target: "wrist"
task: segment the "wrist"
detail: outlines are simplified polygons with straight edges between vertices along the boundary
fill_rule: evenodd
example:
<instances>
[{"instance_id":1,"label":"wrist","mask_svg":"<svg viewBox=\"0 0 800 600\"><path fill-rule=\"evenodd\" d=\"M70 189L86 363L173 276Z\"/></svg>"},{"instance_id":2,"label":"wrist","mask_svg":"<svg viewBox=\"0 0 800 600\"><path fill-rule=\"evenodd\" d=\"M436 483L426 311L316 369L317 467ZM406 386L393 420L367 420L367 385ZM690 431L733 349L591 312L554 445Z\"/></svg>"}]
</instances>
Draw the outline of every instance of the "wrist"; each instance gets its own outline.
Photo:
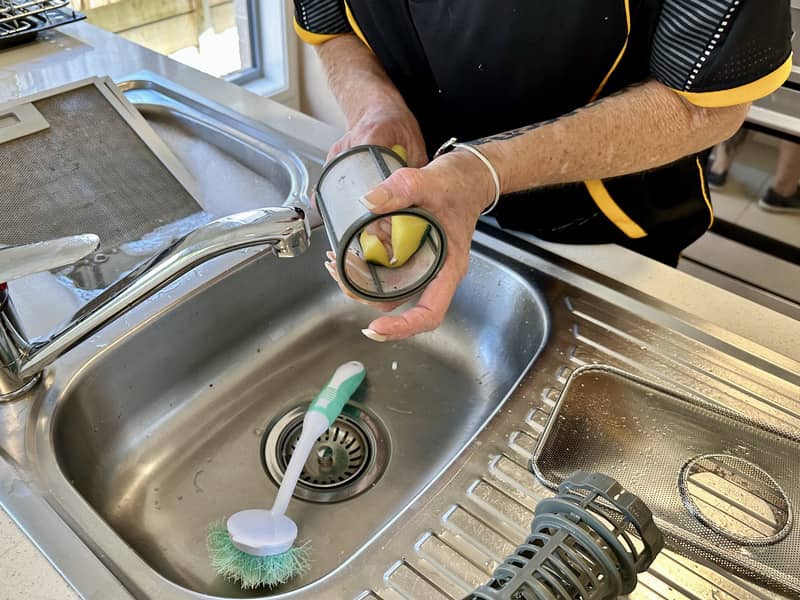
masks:
<instances>
[{"instance_id":1,"label":"wrist","mask_svg":"<svg viewBox=\"0 0 800 600\"><path fill-rule=\"evenodd\" d=\"M447 155L448 151L453 150L452 155L456 157L466 157L472 168L469 172L477 176L472 178L472 187L467 189L478 191L477 198L491 197L490 201L479 211L478 216L487 215L497 206L501 193L501 186L500 177L494 165L484 152L472 144L459 143L455 138L451 138L438 149L433 158ZM463 167L470 169L469 165L462 160ZM479 192L490 190L487 195ZM476 160L480 165L476 172ZM471 196L476 194L470 190Z\"/></svg>"},{"instance_id":2,"label":"wrist","mask_svg":"<svg viewBox=\"0 0 800 600\"><path fill-rule=\"evenodd\" d=\"M461 148L457 148L452 151L441 155L431 164L453 171L453 176L459 180L460 186L464 191L463 195L463 201L474 215L476 219L489 209L493 208L497 193L497 186L490 170L479 158L469 151Z\"/></svg>"}]
</instances>

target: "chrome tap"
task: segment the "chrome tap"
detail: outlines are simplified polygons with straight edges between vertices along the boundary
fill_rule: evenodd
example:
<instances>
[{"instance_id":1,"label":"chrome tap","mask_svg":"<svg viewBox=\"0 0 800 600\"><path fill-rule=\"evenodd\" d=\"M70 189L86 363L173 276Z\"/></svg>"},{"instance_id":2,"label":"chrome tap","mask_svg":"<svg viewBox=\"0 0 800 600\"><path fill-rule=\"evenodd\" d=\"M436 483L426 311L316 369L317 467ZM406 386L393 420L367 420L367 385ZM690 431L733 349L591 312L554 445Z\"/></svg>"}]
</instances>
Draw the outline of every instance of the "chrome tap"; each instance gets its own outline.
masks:
<instances>
[{"instance_id":1,"label":"chrome tap","mask_svg":"<svg viewBox=\"0 0 800 600\"><path fill-rule=\"evenodd\" d=\"M278 257L295 257L307 249L310 237L310 228L301 209L293 207L256 209L220 218L199 227L141 265L115 283L86 305L65 324L50 334L31 341L25 336L5 283L0 283L0 402L12 400L32 389L40 379L42 370L59 357L106 325L194 267L213 258L232 251L253 246L271 245ZM0 282L68 265L92 253L99 245L99 238L91 233L26 245L0 249Z\"/></svg>"}]
</instances>

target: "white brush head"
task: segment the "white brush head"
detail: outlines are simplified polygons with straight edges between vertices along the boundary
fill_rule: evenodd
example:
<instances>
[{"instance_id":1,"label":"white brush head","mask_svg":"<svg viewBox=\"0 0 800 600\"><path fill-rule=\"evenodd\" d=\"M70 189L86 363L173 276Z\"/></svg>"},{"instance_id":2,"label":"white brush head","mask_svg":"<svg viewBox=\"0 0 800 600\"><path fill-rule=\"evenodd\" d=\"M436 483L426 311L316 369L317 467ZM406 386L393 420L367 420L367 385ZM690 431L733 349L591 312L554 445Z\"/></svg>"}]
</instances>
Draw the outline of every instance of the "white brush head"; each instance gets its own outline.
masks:
<instances>
[{"instance_id":1,"label":"white brush head","mask_svg":"<svg viewBox=\"0 0 800 600\"><path fill-rule=\"evenodd\" d=\"M238 512L232 515L227 521L226 525L233 544L241 551L254 556L272 556L288 551L295 542L298 532L296 524L289 518L284 515L274 515L270 510L252 509Z\"/></svg>"}]
</instances>

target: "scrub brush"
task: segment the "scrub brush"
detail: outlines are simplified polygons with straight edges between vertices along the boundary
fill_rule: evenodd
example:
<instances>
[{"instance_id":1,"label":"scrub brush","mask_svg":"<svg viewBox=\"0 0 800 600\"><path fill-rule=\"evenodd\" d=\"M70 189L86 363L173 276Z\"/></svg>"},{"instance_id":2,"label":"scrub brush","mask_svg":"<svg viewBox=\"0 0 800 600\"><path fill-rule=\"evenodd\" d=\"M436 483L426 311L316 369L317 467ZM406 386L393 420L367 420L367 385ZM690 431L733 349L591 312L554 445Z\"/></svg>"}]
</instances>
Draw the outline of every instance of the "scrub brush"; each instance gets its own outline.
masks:
<instances>
[{"instance_id":1,"label":"scrub brush","mask_svg":"<svg viewBox=\"0 0 800 600\"><path fill-rule=\"evenodd\" d=\"M332 425L346 403L365 378L365 367L361 362L351 361L340 366L325 387L312 402L304 418L301 435L289 462L272 509L254 509L237 512L230 517L225 524L217 523L210 526L207 543L212 565L219 574L247 589L265 586L272 588L306 572L310 567L308 542L298 546L294 545L298 532L296 525L285 513L305 463L317 439Z\"/></svg>"}]
</instances>

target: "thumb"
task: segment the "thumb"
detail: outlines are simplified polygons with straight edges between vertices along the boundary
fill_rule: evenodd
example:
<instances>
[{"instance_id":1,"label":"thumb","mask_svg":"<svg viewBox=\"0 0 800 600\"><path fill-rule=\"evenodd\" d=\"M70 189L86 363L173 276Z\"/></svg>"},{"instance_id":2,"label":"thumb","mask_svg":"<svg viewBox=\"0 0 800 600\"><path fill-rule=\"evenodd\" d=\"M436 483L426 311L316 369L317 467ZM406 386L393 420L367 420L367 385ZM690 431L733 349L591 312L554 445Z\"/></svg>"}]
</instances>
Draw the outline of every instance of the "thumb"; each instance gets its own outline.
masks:
<instances>
[{"instance_id":1,"label":"thumb","mask_svg":"<svg viewBox=\"0 0 800 600\"><path fill-rule=\"evenodd\" d=\"M367 193L360 199L363 205L374 213L381 214L398 210L416 205L421 205L424 197L424 176L420 169L403 168L394 172L390 177Z\"/></svg>"}]
</instances>

